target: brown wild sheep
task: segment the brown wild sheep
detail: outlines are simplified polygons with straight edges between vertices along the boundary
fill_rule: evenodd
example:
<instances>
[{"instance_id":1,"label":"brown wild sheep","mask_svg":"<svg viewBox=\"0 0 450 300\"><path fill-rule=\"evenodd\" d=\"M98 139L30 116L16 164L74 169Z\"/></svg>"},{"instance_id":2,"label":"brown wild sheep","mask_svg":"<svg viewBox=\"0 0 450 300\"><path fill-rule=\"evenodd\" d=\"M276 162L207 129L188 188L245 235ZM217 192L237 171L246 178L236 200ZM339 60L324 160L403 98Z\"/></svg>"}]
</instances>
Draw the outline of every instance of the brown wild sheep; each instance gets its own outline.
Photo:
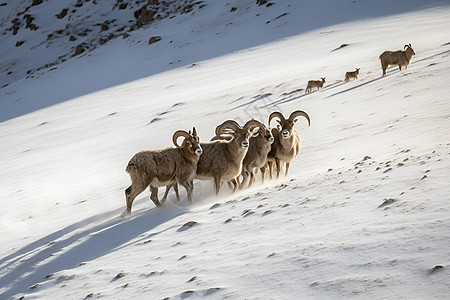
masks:
<instances>
[{"instance_id":1,"label":"brown wild sheep","mask_svg":"<svg viewBox=\"0 0 450 300\"><path fill-rule=\"evenodd\" d=\"M294 128L294 124L297 122L297 118L301 116L306 118L308 120L308 124L310 127L310 118L306 112L299 110L292 112L288 119L285 119L283 115L279 112L273 112L269 117L269 126L272 119L277 118L277 122L279 123L278 128L273 128L272 133L274 137L274 141L271 146L271 150L268 155L269 174L272 179L272 173L273 163L275 163L277 175L278 179L281 169L281 163L286 163L285 175L287 176L290 164L295 157L300 153L301 141L298 131Z\"/></svg>"},{"instance_id":2,"label":"brown wild sheep","mask_svg":"<svg viewBox=\"0 0 450 300\"><path fill-rule=\"evenodd\" d=\"M196 178L202 180L213 179L216 195L218 195L223 181L229 182L234 185L233 192L238 186L236 179L241 173L243 160L248 150L250 137L256 134L257 130L262 124L255 120L251 120L241 127L235 120L227 120L217 127L215 132L216 136L209 142L201 142L200 144L203 150L197 165L197 173ZM176 188L176 182L166 186L166 194L172 187Z\"/></svg>"},{"instance_id":3,"label":"brown wild sheep","mask_svg":"<svg viewBox=\"0 0 450 300\"><path fill-rule=\"evenodd\" d=\"M242 171L242 180L240 184L240 188L243 188L245 184L248 177L249 177L249 181L248 186L250 187L254 183L255 179L255 170L260 169L262 177L262 181L264 184L265 170L264 166L265 166L267 162L267 156L271 149L271 145L274 141L273 135L270 129L265 126L266 125L261 124L257 133L257 135L250 138L250 143L249 148L245 157L244 156Z\"/></svg>"},{"instance_id":4,"label":"brown wild sheep","mask_svg":"<svg viewBox=\"0 0 450 300\"><path fill-rule=\"evenodd\" d=\"M404 50L390 51L386 51L382 53L379 57L381 63L384 77L386 74L386 70L389 65L398 65L400 71L403 65L406 69L410 63L412 56L416 54L415 53L411 45L412 44L409 44L404 46Z\"/></svg>"},{"instance_id":5,"label":"brown wild sheep","mask_svg":"<svg viewBox=\"0 0 450 300\"><path fill-rule=\"evenodd\" d=\"M218 140L211 142L204 142L200 144L203 149L203 153L199 160L197 167L197 174L196 178L201 179L214 179L214 183L216 194L219 194L222 181L231 181L241 174L242 168L242 162L248 150L249 144L249 138L256 133L261 123L255 120L250 120L242 127L236 122L232 120L227 120L221 124L217 130L219 135L225 132L232 132L232 136L231 140Z\"/></svg>"},{"instance_id":6,"label":"brown wild sheep","mask_svg":"<svg viewBox=\"0 0 450 300\"><path fill-rule=\"evenodd\" d=\"M312 80L308 81L307 86L304 94L309 93L312 91L312 88L322 89L325 82L325 77L321 77L321 80Z\"/></svg>"},{"instance_id":7,"label":"brown wild sheep","mask_svg":"<svg viewBox=\"0 0 450 300\"><path fill-rule=\"evenodd\" d=\"M358 79L358 75L360 70L360 68L356 68L356 69L357 70L353 71L346 72L345 77L345 82L348 82L351 78Z\"/></svg>"},{"instance_id":8,"label":"brown wild sheep","mask_svg":"<svg viewBox=\"0 0 450 300\"><path fill-rule=\"evenodd\" d=\"M132 204L136 196L143 192L149 185L151 193L150 198L158 208L161 206L157 196L158 187L167 185L176 182L184 186L187 192L189 200L192 201L192 197L193 187L192 183L196 173L198 161L202 151L195 127L194 126L192 133L179 130L173 134L172 140L177 148L169 148L158 150L146 150L139 152L132 157L127 166L126 169L130 176L132 183L125 191L127 210L121 215L124 216L131 214ZM181 146L177 144L177 139L184 136Z\"/></svg>"},{"instance_id":9,"label":"brown wild sheep","mask_svg":"<svg viewBox=\"0 0 450 300\"><path fill-rule=\"evenodd\" d=\"M241 183L237 178L228 183L234 186L234 187L229 186L235 191L238 186L242 189L246 183L248 178L250 177L248 184L249 188L254 183L255 179L255 169L259 169L265 166L267 162L267 155L271 148L271 144L273 143L274 139L270 129L263 124L259 122L260 126L256 134L249 139L249 147L242 163L242 171L240 175L242 175L242 179ZM216 135L210 140L212 141L220 139L225 140L231 140L232 136L232 132L227 129L220 131L220 125L216 129ZM261 170L263 183L264 181L264 170Z\"/></svg>"}]
</instances>

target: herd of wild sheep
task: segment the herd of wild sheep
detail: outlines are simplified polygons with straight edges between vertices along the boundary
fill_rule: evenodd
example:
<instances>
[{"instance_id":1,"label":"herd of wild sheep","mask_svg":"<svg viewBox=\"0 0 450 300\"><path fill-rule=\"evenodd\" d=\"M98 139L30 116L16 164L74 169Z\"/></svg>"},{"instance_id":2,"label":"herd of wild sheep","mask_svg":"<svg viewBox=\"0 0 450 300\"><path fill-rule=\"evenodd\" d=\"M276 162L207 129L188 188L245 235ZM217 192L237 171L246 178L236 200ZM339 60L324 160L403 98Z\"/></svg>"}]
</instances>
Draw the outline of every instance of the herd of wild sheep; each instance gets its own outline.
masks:
<instances>
[{"instance_id":1,"label":"herd of wild sheep","mask_svg":"<svg viewBox=\"0 0 450 300\"><path fill-rule=\"evenodd\" d=\"M412 57L415 53L410 43L404 46L404 50L390 51L384 51L379 57L382 67L384 77L386 74L386 70L389 65L397 65L401 71L402 67L406 69L409 65ZM316 88L317 90L322 89L325 82L325 77L322 77L321 80L312 80L308 81L305 93L311 93L313 88ZM358 76L360 69L356 67L356 71L352 71L346 72L344 81L347 82L351 79L358 79Z\"/></svg>"},{"instance_id":2,"label":"herd of wild sheep","mask_svg":"<svg viewBox=\"0 0 450 300\"><path fill-rule=\"evenodd\" d=\"M215 191L218 195L224 181L235 191L251 185L255 182L255 172L260 171L263 183L267 171L270 178L273 179L273 172L278 179L283 163L285 168L285 175L288 174L290 163L300 154L301 142L300 136L294 125L300 117L305 117L310 125L310 117L306 112L298 110L291 113L287 120L281 112L272 112L268 119L268 126L254 119L248 121L242 126L233 120L227 120L215 128L215 137L208 142L200 142L196 128L188 132L181 130L176 131L172 136L172 140L175 147L157 150L146 150L133 155L126 168L132 183L125 191L126 201L126 210L121 216L130 215L134 199L148 187L150 187L150 198L158 208L165 203L169 190L173 188L179 202L178 185L182 186L186 189L188 200L192 202L194 179L213 179ZM415 53L411 45L405 45L404 50L392 51L385 51L379 56L384 76L389 65L398 65L399 69L408 66L412 57ZM325 81L325 77L318 81L312 80L307 83L306 93L311 92L313 88L321 89ZM354 71L346 72L345 81L358 78L359 68ZM166 186L166 190L161 202L158 198L158 187ZM270 124L274 118L278 123L276 127L271 128ZM182 144L177 142L181 136Z\"/></svg>"}]
</instances>

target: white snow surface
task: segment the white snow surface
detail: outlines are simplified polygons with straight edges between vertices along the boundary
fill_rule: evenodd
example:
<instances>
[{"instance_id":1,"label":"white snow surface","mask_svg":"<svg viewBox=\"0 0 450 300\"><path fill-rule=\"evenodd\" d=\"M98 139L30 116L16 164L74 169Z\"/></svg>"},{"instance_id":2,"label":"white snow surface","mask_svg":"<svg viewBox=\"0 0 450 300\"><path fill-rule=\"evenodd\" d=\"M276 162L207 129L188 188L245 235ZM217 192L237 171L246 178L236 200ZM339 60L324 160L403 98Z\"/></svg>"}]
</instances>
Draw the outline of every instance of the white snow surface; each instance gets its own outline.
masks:
<instances>
[{"instance_id":1,"label":"white snow surface","mask_svg":"<svg viewBox=\"0 0 450 300\"><path fill-rule=\"evenodd\" d=\"M132 32L127 39L118 38L50 68L41 69L26 78L26 70L44 65L63 50L55 45L44 49L32 44L40 41L39 32L28 34L25 54L14 48L18 36L1 36L2 70L8 65L13 72L0 90L0 238L0 299L447 299L450 292L450 70L450 3L446 1L334 1L273 1L273 6L257 6L254 1L208 1L204 8L160 21ZM258 177L256 186L232 194L224 184L220 196L214 194L211 181L195 181L194 204L189 204L181 187L182 203L178 206L173 193L163 208L156 208L146 192L137 197L130 218L119 217L125 208L124 190L131 182L124 169L130 158L140 150L170 147L172 134L179 129L188 130L195 126L202 141L212 138L216 126L228 118L243 123L252 117L266 123L270 112L279 111L286 115L299 108L311 116L311 126L302 118L295 124L302 138L302 153L292 164L288 175L262 184ZM411 42L416 54L407 70L390 67L384 78L378 57L384 50L396 50ZM323 90L304 95L307 80L327 77ZM36 20L58 13L67 1L60 2L51 13L38 6L33 7ZM345 71L361 68L358 81L343 82ZM5 1L0 17L5 18L15 1ZM163 40L148 46L149 36L161 35ZM60 27L57 23L47 22L47 33ZM195 226L182 226L192 220Z\"/></svg>"}]
</instances>

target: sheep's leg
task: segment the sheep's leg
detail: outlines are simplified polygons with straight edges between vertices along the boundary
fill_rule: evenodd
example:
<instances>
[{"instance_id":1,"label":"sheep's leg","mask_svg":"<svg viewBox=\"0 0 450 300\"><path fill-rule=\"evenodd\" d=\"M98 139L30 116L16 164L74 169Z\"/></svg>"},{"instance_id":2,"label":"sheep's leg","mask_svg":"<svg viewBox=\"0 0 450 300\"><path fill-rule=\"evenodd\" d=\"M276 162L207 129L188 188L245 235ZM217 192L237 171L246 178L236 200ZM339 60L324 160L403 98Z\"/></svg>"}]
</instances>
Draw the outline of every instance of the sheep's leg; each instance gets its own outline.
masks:
<instances>
[{"instance_id":1,"label":"sheep's leg","mask_svg":"<svg viewBox=\"0 0 450 300\"><path fill-rule=\"evenodd\" d=\"M266 167L264 166L260 168L261 176L262 183L264 183L265 177L265 175Z\"/></svg>"},{"instance_id":2,"label":"sheep's leg","mask_svg":"<svg viewBox=\"0 0 450 300\"><path fill-rule=\"evenodd\" d=\"M288 161L286 164L285 176L289 175L288 174L290 164Z\"/></svg>"},{"instance_id":3,"label":"sheep's leg","mask_svg":"<svg viewBox=\"0 0 450 300\"><path fill-rule=\"evenodd\" d=\"M160 207L161 207L161 204L158 199L158 188L156 187L150 186L151 196L150 194L150 199L154 202L155 206Z\"/></svg>"},{"instance_id":4,"label":"sheep's leg","mask_svg":"<svg viewBox=\"0 0 450 300\"><path fill-rule=\"evenodd\" d=\"M165 192L162 199L161 200L161 204L164 204L166 202L169 191L172 186L173 188L173 184L170 184L166 186Z\"/></svg>"},{"instance_id":5,"label":"sheep's leg","mask_svg":"<svg viewBox=\"0 0 450 300\"><path fill-rule=\"evenodd\" d=\"M243 189L247 181L248 177L248 171L244 170L242 173L242 180L240 184L240 189Z\"/></svg>"},{"instance_id":6,"label":"sheep's leg","mask_svg":"<svg viewBox=\"0 0 450 300\"><path fill-rule=\"evenodd\" d=\"M386 74L386 70L388 66L389 65L386 65L382 63L383 76L387 75Z\"/></svg>"},{"instance_id":7,"label":"sheep's leg","mask_svg":"<svg viewBox=\"0 0 450 300\"><path fill-rule=\"evenodd\" d=\"M255 181L254 171L252 170L250 173L250 178L249 182L248 187L251 187Z\"/></svg>"},{"instance_id":8,"label":"sheep's leg","mask_svg":"<svg viewBox=\"0 0 450 300\"><path fill-rule=\"evenodd\" d=\"M271 180L273 179L273 162L269 161L271 162L268 162L269 171L269 175Z\"/></svg>"},{"instance_id":9,"label":"sheep's leg","mask_svg":"<svg viewBox=\"0 0 450 300\"><path fill-rule=\"evenodd\" d=\"M193 193L193 186L191 186L191 182L184 182L186 183L181 183L181 184L186 190L189 202L193 203L192 197Z\"/></svg>"},{"instance_id":10,"label":"sheep's leg","mask_svg":"<svg viewBox=\"0 0 450 300\"><path fill-rule=\"evenodd\" d=\"M123 216L130 215L133 202L136 197L145 190L146 186L142 185L134 184L132 184L125 190L126 202L127 207L126 210L122 215Z\"/></svg>"},{"instance_id":11,"label":"sheep's leg","mask_svg":"<svg viewBox=\"0 0 450 300\"><path fill-rule=\"evenodd\" d=\"M281 166L280 159L278 158L275 159L276 169L277 174L276 178L278 179L281 171Z\"/></svg>"},{"instance_id":12,"label":"sheep's leg","mask_svg":"<svg viewBox=\"0 0 450 300\"><path fill-rule=\"evenodd\" d=\"M178 189L178 184L175 182L173 185L174 190L176 195L177 202L180 202L179 190ZM191 188L193 189L193 185Z\"/></svg>"},{"instance_id":13,"label":"sheep's leg","mask_svg":"<svg viewBox=\"0 0 450 300\"><path fill-rule=\"evenodd\" d=\"M178 186L176 182L175 182L168 184L166 187L165 192L162 199L160 200L161 204L164 204L166 202L168 194L171 188L173 187L177 195L177 199L179 202L178 195Z\"/></svg>"},{"instance_id":14,"label":"sheep's leg","mask_svg":"<svg viewBox=\"0 0 450 300\"><path fill-rule=\"evenodd\" d=\"M237 179L238 178L234 178L231 180L230 181L233 185L232 193L235 193L237 189L239 186Z\"/></svg>"},{"instance_id":15,"label":"sheep's leg","mask_svg":"<svg viewBox=\"0 0 450 300\"><path fill-rule=\"evenodd\" d=\"M227 182L228 187L230 190L234 190L235 186L233 182L231 180Z\"/></svg>"},{"instance_id":16,"label":"sheep's leg","mask_svg":"<svg viewBox=\"0 0 450 300\"><path fill-rule=\"evenodd\" d=\"M217 195L219 195L219 193L221 185L221 177L219 176L215 176L214 179L214 183L216 194Z\"/></svg>"},{"instance_id":17,"label":"sheep's leg","mask_svg":"<svg viewBox=\"0 0 450 300\"><path fill-rule=\"evenodd\" d=\"M400 72L401 70L401 65L398 65Z\"/></svg>"}]
</instances>

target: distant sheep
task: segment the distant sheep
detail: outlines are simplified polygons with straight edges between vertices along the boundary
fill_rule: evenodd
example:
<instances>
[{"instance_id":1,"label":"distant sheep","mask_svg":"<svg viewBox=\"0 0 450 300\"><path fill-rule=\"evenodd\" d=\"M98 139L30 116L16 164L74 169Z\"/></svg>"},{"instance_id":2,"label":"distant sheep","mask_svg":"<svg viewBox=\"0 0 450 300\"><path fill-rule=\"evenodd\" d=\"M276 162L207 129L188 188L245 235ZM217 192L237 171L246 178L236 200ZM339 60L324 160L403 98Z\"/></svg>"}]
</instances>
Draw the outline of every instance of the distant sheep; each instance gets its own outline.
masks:
<instances>
[{"instance_id":1,"label":"distant sheep","mask_svg":"<svg viewBox=\"0 0 450 300\"><path fill-rule=\"evenodd\" d=\"M312 80L308 81L307 86L305 92L305 94L311 92L313 88L322 89L325 82L325 78L323 77L322 76L321 80Z\"/></svg>"},{"instance_id":2,"label":"distant sheep","mask_svg":"<svg viewBox=\"0 0 450 300\"><path fill-rule=\"evenodd\" d=\"M389 65L398 65L400 71L403 65L406 69L410 63L412 56L416 54L415 53L411 45L411 44L404 46L404 50L390 51L386 51L382 53L379 57L381 63L384 77L386 74L386 70Z\"/></svg>"},{"instance_id":3,"label":"distant sheep","mask_svg":"<svg viewBox=\"0 0 450 300\"><path fill-rule=\"evenodd\" d=\"M356 68L356 69L357 70L353 71L346 72L345 77L345 82L347 82L351 79L353 78L354 79L358 79L358 75L360 70L360 68Z\"/></svg>"},{"instance_id":4,"label":"distant sheep","mask_svg":"<svg viewBox=\"0 0 450 300\"><path fill-rule=\"evenodd\" d=\"M150 198L158 208L161 204L158 199L158 187L172 184L173 182L177 182L185 187L190 201L192 201L193 185L193 178L196 176L197 164L202 151L196 131L194 126L192 133L181 130L174 133L172 139L177 148L169 148L158 150L146 150L139 152L132 157L126 168L127 173L129 173L132 183L125 191L127 210L121 215L124 216L131 214L132 204L136 196L143 192L149 185L151 193ZM177 140L180 136L185 138L181 145L178 145Z\"/></svg>"}]
</instances>

